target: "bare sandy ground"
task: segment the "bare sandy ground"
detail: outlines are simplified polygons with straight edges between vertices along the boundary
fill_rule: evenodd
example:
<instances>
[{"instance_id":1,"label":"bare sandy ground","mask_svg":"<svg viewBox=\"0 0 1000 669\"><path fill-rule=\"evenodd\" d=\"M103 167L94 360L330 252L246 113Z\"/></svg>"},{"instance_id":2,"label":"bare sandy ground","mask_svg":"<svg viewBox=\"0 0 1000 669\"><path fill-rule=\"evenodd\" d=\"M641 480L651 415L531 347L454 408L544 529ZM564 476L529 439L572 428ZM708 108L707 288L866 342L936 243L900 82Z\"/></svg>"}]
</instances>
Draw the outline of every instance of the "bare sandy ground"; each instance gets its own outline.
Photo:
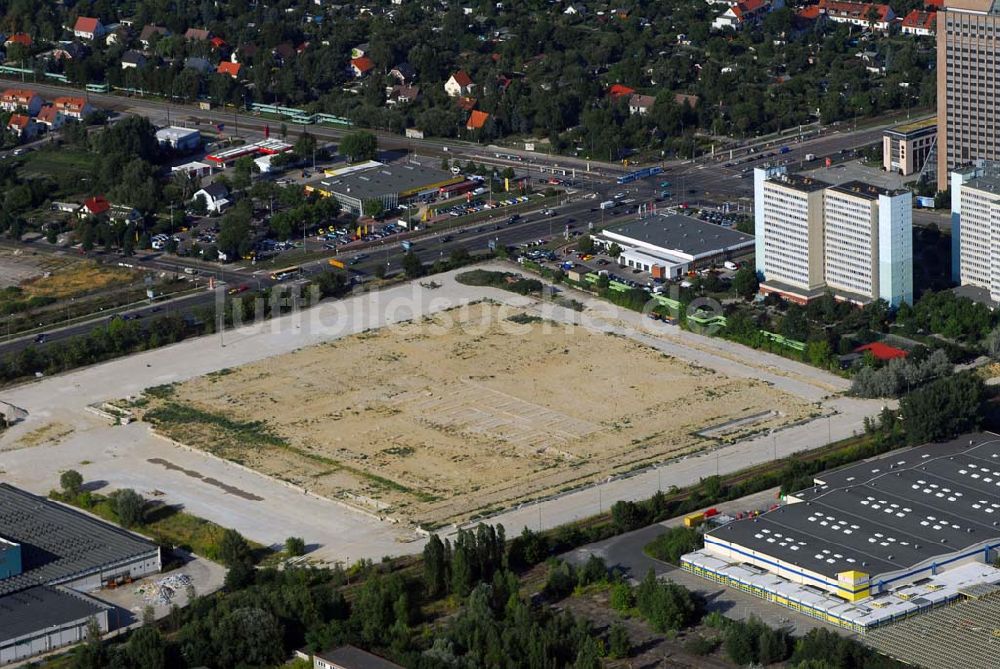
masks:
<instances>
[{"instance_id":1,"label":"bare sandy ground","mask_svg":"<svg viewBox=\"0 0 1000 669\"><path fill-rule=\"evenodd\" d=\"M815 407L755 379L735 378L672 358L625 337L541 320L518 324L507 319L523 311L482 303L400 326L379 329L179 384L168 399L153 400L150 407L193 407L203 414L180 413L172 420L153 421L167 436L327 496L352 502L426 527L468 518L699 449L717 442L695 433L705 428L742 420L725 432L730 439L784 425L817 413ZM246 433L257 431L279 438L258 441ZM253 428L235 431L230 421Z\"/></svg>"}]
</instances>

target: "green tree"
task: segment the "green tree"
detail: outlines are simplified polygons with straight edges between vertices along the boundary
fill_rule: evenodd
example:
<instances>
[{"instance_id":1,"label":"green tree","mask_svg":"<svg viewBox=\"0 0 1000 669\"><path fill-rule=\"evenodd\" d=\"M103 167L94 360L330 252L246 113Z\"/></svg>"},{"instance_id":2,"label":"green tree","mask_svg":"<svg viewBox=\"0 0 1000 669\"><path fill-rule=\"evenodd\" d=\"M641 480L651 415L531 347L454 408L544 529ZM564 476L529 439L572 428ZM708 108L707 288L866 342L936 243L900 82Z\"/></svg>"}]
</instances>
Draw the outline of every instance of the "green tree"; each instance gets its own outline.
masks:
<instances>
[{"instance_id":1,"label":"green tree","mask_svg":"<svg viewBox=\"0 0 1000 669\"><path fill-rule=\"evenodd\" d=\"M630 638L627 630L621 622L617 621L612 624L609 632L608 645L608 654L611 659L622 659L627 657L631 654L632 648Z\"/></svg>"},{"instance_id":2,"label":"green tree","mask_svg":"<svg viewBox=\"0 0 1000 669\"><path fill-rule=\"evenodd\" d=\"M733 278L733 288L737 295L748 300L752 298L759 290L759 283L755 270L745 266L737 270Z\"/></svg>"},{"instance_id":3,"label":"green tree","mask_svg":"<svg viewBox=\"0 0 1000 669\"><path fill-rule=\"evenodd\" d=\"M586 636L582 642L573 665L574 669L601 669L600 655L598 647L596 642L592 636Z\"/></svg>"},{"instance_id":4,"label":"green tree","mask_svg":"<svg viewBox=\"0 0 1000 669\"><path fill-rule=\"evenodd\" d=\"M296 557L304 555L306 551L306 545L303 538L291 536L286 539L285 544L285 552L292 557Z\"/></svg>"},{"instance_id":5,"label":"green tree","mask_svg":"<svg viewBox=\"0 0 1000 669\"><path fill-rule=\"evenodd\" d=\"M444 593L447 581L447 566L445 562L445 546L436 534L432 534L423 550L424 584L428 597L435 598Z\"/></svg>"},{"instance_id":6,"label":"green tree","mask_svg":"<svg viewBox=\"0 0 1000 669\"><path fill-rule=\"evenodd\" d=\"M132 633L126 645L126 653L133 666L145 669L166 669L166 646L162 637L157 628L150 625L144 625Z\"/></svg>"},{"instance_id":7,"label":"green tree","mask_svg":"<svg viewBox=\"0 0 1000 669\"><path fill-rule=\"evenodd\" d=\"M977 430L982 420L982 407L985 393L983 381L970 371L935 380L905 395L900 402L900 411L908 442L914 444L945 440L963 433Z\"/></svg>"},{"instance_id":8,"label":"green tree","mask_svg":"<svg viewBox=\"0 0 1000 669\"><path fill-rule=\"evenodd\" d=\"M60 476L60 485L64 493L73 496L79 494L83 484L83 477L78 471L70 469L64 472Z\"/></svg>"},{"instance_id":9,"label":"green tree","mask_svg":"<svg viewBox=\"0 0 1000 669\"><path fill-rule=\"evenodd\" d=\"M405 254L403 258L402 264L404 272L407 278L417 278L423 275L424 271L423 265L418 256L411 251Z\"/></svg>"},{"instance_id":10,"label":"green tree","mask_svg":"<svg viewBox=\"0 0 1000 669\"><path fill-rule=\"evenodd\" d=\"M584 235L579 238L576 244L577 249L580 253L589 254L594 252L594 243L592 238L588 235Z\"/></svg>"},{"instance_id":11,"label":"green tree","mask_svg":"<svg viewBox=\"0 0 1000 669\"><path fill-rule=\"evenodd\" d=\"M351 133L344 137L339 148L341 154L347 156L350 162L357 162L375 159L377 155L378 145L376 136L369 132L360 131Z\"/></svg>"},{"instance_id":12,"label":"green tree","mask_svg":"<svg viewBox=\"0 0 1000 669\"><path fill-rule=\"evenodd\" d=\"M226 529L223 534L219 542L218 551L218 556L224 565L231 567L241 564L252 563L252 552L249 544L243 536L237 531L233 529Z\"/></svg>"},{"instance_id":13,"label":"green tree","mask_svg":"<svg viewBox=\"0 0 1000 669\"><path fill-rule=\"evenodd\" d=\"M138 524L143 520L145 503L144 499L132 489L123 489L116 492L114 496L114 508L119 521L124 527L132 527Z\"/></svg>"}]
</instances>

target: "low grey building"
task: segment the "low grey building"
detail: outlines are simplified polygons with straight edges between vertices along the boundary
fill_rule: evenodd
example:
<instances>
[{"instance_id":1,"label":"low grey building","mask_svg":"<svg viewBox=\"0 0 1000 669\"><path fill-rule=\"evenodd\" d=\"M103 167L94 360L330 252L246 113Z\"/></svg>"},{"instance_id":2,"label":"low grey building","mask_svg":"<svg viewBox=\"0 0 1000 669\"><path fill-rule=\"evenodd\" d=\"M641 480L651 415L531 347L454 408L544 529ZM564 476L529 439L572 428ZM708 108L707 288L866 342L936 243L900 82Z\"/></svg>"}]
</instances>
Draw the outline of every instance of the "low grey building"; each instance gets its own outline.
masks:
<instances>
[{"instance_id":1,"label":"low grey building","mask_svg":"<svg viewBox=\"0 0 1000 669\"><path fill-rule=\"evenodd\" d=\"M202 140L200 130L173 126L157 129L156 134L157 140L161 146L168 146L172 149L179 152L189 152L197 150L201 146Z\"/></svg>"},{"instance_id":2,"label":"low grey building","mask_svg":"<svg viewBox=\"0 0 1000 669\"><path fill-rule=\"evenodd\" d=\"M323 196L336 198L344 209L354 214L363 216L372 213L372 202L379 201L384 210L389 210L409 201L429 198L437 195L440 188L460 182L465 178L442 170L415 163L402 163L393 165L384 165L370 169L336 176L329 176L306 185L306 192L316 192Z\"/></svg>"},{"instance_id":3,"label":"low grey building","mask_svg":"<svg viewBox=\"0 0 1000 669\"><path fill-rule=\"evenodd\" d=\"M0 666L84 640L89 621L94 620L102 632L107 632L114 621L108 619L112 607L84 593L161 571L160 549L152 542L57 503L0 482L0 535L4 566L0 573Z\"/></svg>"}]
</instances>

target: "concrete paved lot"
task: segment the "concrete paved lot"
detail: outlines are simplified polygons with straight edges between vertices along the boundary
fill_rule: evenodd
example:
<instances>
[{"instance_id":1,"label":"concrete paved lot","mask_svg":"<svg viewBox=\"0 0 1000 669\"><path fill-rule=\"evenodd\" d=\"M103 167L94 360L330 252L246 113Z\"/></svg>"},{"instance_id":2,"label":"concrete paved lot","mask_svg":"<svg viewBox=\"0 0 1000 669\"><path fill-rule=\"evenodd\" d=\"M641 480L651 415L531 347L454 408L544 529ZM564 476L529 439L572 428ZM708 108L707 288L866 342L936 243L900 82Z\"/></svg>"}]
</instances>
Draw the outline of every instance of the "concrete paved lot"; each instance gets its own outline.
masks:
<instances>
[{"instance_id":1,"label":"concrete paved lot","mask_svg":"<svg viewBox=\"0 0 1000 669\"><path fill-rule=\"evenodd\" d=\"M57 485L60 472L71 467L80 470L87 481L101 481L109 489L131 487L166 503L183 505L188 511L240 531L260 543L277 544L294 534L317 546L314 558L347 561L420 551L422 543L415 532L303 492L202 453L190 451L151 436L144 425L112 426L84 409L90 403L138 394L145 387L186 379L425 314L433 313L485 298L539 310L554 321L572 322L582 314L493 289L463 286L450 273L432 278L439 288L422 287L416 282L327 304L230 333L197 339L54 377L42 379L0 392L0 399L28 410L29 418L0 435L0 478L43 495ZM548 527L604 510L617 500L649 497L659 486L686 485L713 474L737 470L754 463L823 444L828 433L835 440L861 430L863 417L877 412L882 403L829 396L846 387L846 380L770 354L654 324L664 330L635 334L638 327L646 328L644 317L580 295L591 308L583 313L588 327L634 337L669 354L733 375L759 378L816 403L818 413L838 412L833 416L672 463L638 475L503 513L494 518L515 532L525 525ZM30 448L20 440L41 430L54 437ZM251 495L231 494L208 478ZM150 460L160 458L177 466L171 469ZM554 328L554 336L572 336L560 328ZM194 478L180 469L199 472L204 478Z\"/></svg>"}]
</instances>

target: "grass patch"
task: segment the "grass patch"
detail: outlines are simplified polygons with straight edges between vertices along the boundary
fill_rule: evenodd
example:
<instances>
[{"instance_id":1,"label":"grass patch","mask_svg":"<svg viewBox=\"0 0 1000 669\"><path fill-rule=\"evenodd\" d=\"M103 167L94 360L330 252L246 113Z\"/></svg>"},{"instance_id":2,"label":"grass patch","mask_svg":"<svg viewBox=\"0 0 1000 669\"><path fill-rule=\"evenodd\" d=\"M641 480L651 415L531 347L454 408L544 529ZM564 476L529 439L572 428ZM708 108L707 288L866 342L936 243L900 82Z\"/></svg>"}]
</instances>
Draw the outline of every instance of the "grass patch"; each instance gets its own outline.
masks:
<instances>
[{"instance_id":1,"label":"grass patch","mask_svg":"<svg viewBox=\"0 0 1000 669\"><path fill-rule=\"evenodd\" d=\"M509 272L505 272L477 269L455 275L456 282L472 286L484 286L497 288L524 295L542 293L543 285L540 280L527 278Z\"/></svg>"},{"instance_id":2,"label":"grass patch","mask_svg":"<svg viewBox=\"0 0 1000 669\"><path fill-rule=\"evenodd\" d=\"M29 152L22 158L21 169L22 175L28 177L50 177L54 174L60 175L60 180L64 182L72 182L84 177L91 177L94 168L95 156L87 150L63 146L62 147Z\"/></svg>"},{"instance_id":3,"label":"grass patch","mask_svg":"<svg viewBox=\"0 0 1000 669\"><path fill-rule=\"evenodd\" d=\"M167 400L163 405L145 413L144 419L163 431L172 432L181 427L196 424L204 425L220 431L225 434L228 441L233 441L243 446L264 446L287 447L289 443L283 438L274 434L265 421L241 421L232 419L224 415L199 409Z\"/></svg>"},{"instance_id":4,"label":"grass patch","mask_svg":"<svg viewBox=\"0 0 1000 669\"><path fill-rule=\"evenodd\" d=\"M226 529L219 525L181 510L177 507L147 501L143 520L131 529L138 533L148 536L158 543L179 547L215 561L220 561L219 544ZM52 491L49 497L87 511L111 523L121 524L115 511L113 501L110 497L89 492L83 492L75 496ZM259 554L266 550L264 546L247 540L253 551Z\"/></svg>"},{"instance_id":5,"label":"grass patch","mask_svg":"<svg viewBox=\"0 0 1000 669\"><path fill-rule=\"evenodd\" d=\"M524 313L520 313L511 316L506 319L517 324L529 324L541 322L542 318Z\"/></svg>"},{"instance_id":6,"label":"grass patch","mask_svg":"<svg viewBox=\"0 0 1000 669\"><path fill-rule=\"evenodd\" d=\"M124 268L104 266L94 262L82 261L73 263L42 276L27 280L20 285L24 292L30 298L61 299L97 291L117 285L127 284L137 278L138 273Z\"/></svg>"}]
</instances>

